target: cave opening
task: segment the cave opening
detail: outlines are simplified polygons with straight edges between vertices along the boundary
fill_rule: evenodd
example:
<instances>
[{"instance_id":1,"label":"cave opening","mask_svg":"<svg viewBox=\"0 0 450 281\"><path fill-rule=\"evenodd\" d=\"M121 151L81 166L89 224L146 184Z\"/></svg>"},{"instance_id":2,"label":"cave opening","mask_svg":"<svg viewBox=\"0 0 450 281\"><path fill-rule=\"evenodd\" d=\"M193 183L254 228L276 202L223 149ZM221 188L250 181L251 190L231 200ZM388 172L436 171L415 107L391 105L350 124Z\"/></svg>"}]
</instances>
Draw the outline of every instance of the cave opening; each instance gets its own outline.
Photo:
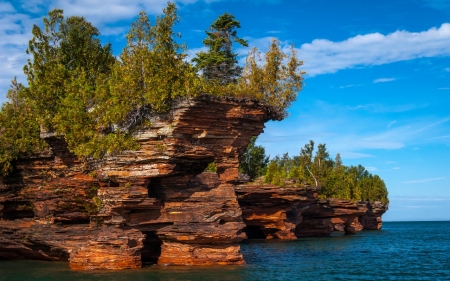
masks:
<instances>
[{"instance_id":1,"label":"cave opening","mask_svg":"<svg viewBox=\"0 0 450 281\"><path fill-rule=\"evenodd\" d=\"M246 234L248 239L266 239L266 236L259 226L246 226L243 230Z\"/></svg>"},{"instance_id":2,"label":"cave opening","mask_svg":"<svg viewBox=\"0 0 450 281\"><path fill-rule=\"evenodd\" d=\"M147 187L148 189L148 197L151 198L161 198L162 196L162 187L161 178L151 178L149 183Z\"/></svg>"},{"instance_id":3,"label":"cave opening","mask_svg":"<svg viewBox=\"0 0 450 281\"><path fill-rule=\"evenodd\" d=\"M2 216L4 220L11 220L29 218L34 218L35 215L33 210L33 206L31 202L27 201L7 201L3 203L3 207Z\"/></svg>"},{"instance_id":4,"label":"cave opening","mask_svg":"<svg viewBox=\"0 0 450 281\"><path fill-rule=\"evenodd\" d=\"M143 247L141 251L141 256L143 267L150 266L158 263L158 258L159 258L161 254L161 252L162 240L156 235L156 231L143 231L143 233L146 237L143 242Z\"/></svg>"}]
</instances>

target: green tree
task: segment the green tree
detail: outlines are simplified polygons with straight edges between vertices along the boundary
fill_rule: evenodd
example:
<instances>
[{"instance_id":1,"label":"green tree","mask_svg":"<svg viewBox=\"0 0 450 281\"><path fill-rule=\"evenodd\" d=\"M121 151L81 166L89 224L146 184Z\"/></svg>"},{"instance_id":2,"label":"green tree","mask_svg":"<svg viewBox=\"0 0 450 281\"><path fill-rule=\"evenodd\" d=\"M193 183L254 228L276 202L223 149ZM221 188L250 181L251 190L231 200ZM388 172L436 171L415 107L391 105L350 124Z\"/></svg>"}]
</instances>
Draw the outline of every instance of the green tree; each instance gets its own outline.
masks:
<instances>
[{"instance_id":1,"label":"green tree","mask_svg":"<svg viewBox=\"0 0 450 281\"><path fill-rule=\"evenodd\" d=\"M277 39L273 39L268 50L264 56L264 62L261 63L262 58L260 52L254 47L247 57L245 66L241 77L238 83L237 91L245 96L264 101L283 117L287 116L286 110L296 98L303 85L303 79L302 75L306 73L297 69L304 63L296 57L297 53L292 44L289 51L290 56L283 52Z\"/></svg>"},{"instance_id":2,"label":"green tree","mask_svg":"<svg viewBox=\"0 0 450 281\"><path fill-rule=\"evenodd\" d=\"M105 127L115 124L125 131L131 132L147 122L154 113L166 112L170 109L171 101L176 98L190 95L195 96L196 92L193 80L196 79L193 68L188 63L184 62L185 55L185 46L178 44L175 40L177 36L173 30L174 26L179 19L175 4L169 2L162 16L157 16L156 25L152 26L146 13L141 11L138 18L133 24L127 36L127 45L123 50L120 56L120 61L116 63L113 69L112 79L109 81L110 91L104 91L102 106L98 111L102 115L100 119Z\"/></svg>"},{"instance_id":3,"label":"green tree","mask_svg":"<svg viewBox=\"0 0 450 281\"><path fill-rule=\"evenodd\" d=\"M0 176L6 176L12 169L11 161L17 159L20 155L24 156L31 155L36 152L40 151L45 147L45 143L39 138L39 125L33 115L33 112L27 103L24 97L27 90L24 86L17 82L15 77L7 94L7 102L2 105L0 113Z\"/></svg>"},{"instance_id":4,"label":"green tree","mask_svg":"<svg viewBox=\"0 0 450 281\"><path fill-rule=\"evenodd\" d=\"M55 9L49 12L48 17L43 19L44 23L44 30L34 25L32 31L33 37L29 42L29 47L27 51L32 57L24 68L24 72L27 76L30 89L26 98L34 108L38 121L48 129L52 130L55 126L53 117L62 112L68 109L60 110L60 103L71 91L65 87L73 83L69 80L75 79L80 80L81 75L84 82L95 88L98 75L110 73L111 64L115 61L109 44L102 46L97 37L100 31L82 17L75 17L64 18L62 9ZM92 93L83 92L84 97L87 102L86 111L93 105Z\"/></svg>"},{"instance_id":5,"label":"green tree","mask_svg":"<svg viewBox=\"0 0 450 281\"><path fill-rule=\"evenodd\" d=\"M257 137L252 137L244 153L240 155L240 163L239 168L240 172L249 175L251 179L255 179L255 178L265 174L265 170L269 162L269 157L265 155L265 149L261 146L255 145Z\"/></svg>"},{"instance_id":6,"label":"green tree","mask_svg":"<svg viewBox=\"0 0 450 281\"><path fill-rule=\"evenodd\" d=\"M238 43L243 46L247 47L248 45L247 41L237 37L237 33L236 29L240 27L240 23L230 14L224 13L215 20L210 27L210 31L205 31L208 37L203 40L204 45L209 48L207 52L199 52L196 57L192 60L196 65L196 68L202 71L202 73L206 80L215 82L222 84L236 83L242 72L242 67L238 66L237 54L233 52L233 43Z\"/></svg>"}]
</instances>

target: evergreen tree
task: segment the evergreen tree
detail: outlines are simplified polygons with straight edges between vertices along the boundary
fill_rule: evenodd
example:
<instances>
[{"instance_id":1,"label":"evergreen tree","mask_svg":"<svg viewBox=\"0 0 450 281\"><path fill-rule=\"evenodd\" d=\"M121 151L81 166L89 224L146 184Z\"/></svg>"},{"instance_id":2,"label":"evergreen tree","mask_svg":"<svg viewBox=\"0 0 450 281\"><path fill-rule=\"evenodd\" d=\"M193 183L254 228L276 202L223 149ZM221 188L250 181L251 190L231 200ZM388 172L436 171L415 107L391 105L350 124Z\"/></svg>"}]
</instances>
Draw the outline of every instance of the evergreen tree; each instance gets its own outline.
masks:
<instances>
[{"instance_id":1,"label":"evergreen tree","mask_svg":"<svg viewBox=\"0 0 450 281\"><path fill-rule=\"evenodd\" d=\"M265 174L265 170L269 161L269 157L265 155L265 149L261 146L255 145L257 137L252 137L244 153L240 155L240 161L239 168L240 172L249 175L251 179L255 179L255 178Z\"/></svg>"},{"instance_id":2,"label":"evergreen tree","mask_svg":"<svg viewBox=\"0 0 450 281\"><path fill-rule=\"evenodd\" d=\"M196 65L196 68L202 71L203 76L209 81L213 81L222 84L236 83L242 72L242 67L238 66L237 54L233 52L233 43L238 43L243 46L248 47L247 41L237 37L237 33L236 28L240 28L240 23L230 14L224 13L215 20L210 27L210 31L205 31L208 37L202 41L209 49L207 52L201 52L197 54L197 57L192 60Z\"/></svg>"},{"instance_id":3,"label":"evergreen tree","mask_svg":"<svg viewBox=\"0 0 450 281\"><path fill-rule=\"evenodd\" d=\"M37 151L41 150L45 147L45 143L39 138L39 126L34 117L32 109L27 103L24 97L27 89L14 78L10 89L7 94L7 102L2 105L0 113L0 176L6 176L12 169L11 161L17 159L19 155L31 155Z\"/></svg>"},{"instance_id":4,"label":"evergreen tree","mask_svg":"<svg viewBox=\"0 0 450 281\"><path fill-rule=\"evenodd\" d=\"M44 30L34 25L32 31L33 37L30 41L27 52L32 55L24 69L30 88L26 97L28 102L33 106L39 121L46 128L52 130L55 126L53 118L59 113L63 113L68 108L60 109L60 102L74 89L66 84L72 84L72 79L76 79L80 82L87 83L90 88L94 88L98 75L109 73L114 59L109 43L103 47L97 37L100 31L82 17L74 17L64 18L62 9L55 9L49 12L48 17L43 19L44 23ZM93 98L93 92L76 93L79 99L84 99L86 103L85 110L92 106Z\"/></svg>"}]
</instances>

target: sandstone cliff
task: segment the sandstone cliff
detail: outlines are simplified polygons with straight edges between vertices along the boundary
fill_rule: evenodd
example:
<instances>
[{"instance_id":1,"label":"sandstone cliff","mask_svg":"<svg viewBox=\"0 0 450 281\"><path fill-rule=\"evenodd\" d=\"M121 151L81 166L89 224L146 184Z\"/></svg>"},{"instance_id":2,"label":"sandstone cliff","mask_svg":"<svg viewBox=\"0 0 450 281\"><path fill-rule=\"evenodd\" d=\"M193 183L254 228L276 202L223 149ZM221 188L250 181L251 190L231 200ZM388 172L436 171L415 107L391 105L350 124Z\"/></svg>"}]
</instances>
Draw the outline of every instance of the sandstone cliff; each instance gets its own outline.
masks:
<instances>
[{"instance_id":1,"label":"sandstone cliff","mask_svg":"<svg viewBox=\"0 0 450 281\"><path fill-rule=\"evenodd\" d=\"M239 244L246 236L242 231L244 225L233 185L238 175L238 156L246 147L251 137L259 135L263 130L265 122L282 118L259 102L204 96L194 99L181 101L174 106L172 115L155 117L152 128L137 135L141 146L139 151L127 151L119 155L109 156L101 161L82 161L70 153L62 140L50 134L42 134L51 148L37 157L17 160L15 172L3 181L0 187L0 258L34 258L52 260L69 260L72 269L110 269L139 268L144 263L174 264L178 265L239 264L244 263ZM214 161L217 167L217 176L200 175L207 165Z\"/></svg>"},{"instance_id":2,"label":"sandstone cliff","mask_svg":"<svg viewBox=\"0 0 450 281\"><path fill-rule=\"evenodd\" d=\"M368 230L381 229L382 222L380 217L387 211L387 206L379 202L370 203L366 202L355 203L350 201L338 199L318 200L317 195L317 187L300 188L290 187L282 188L268 184L250 184L237 186L236 191L239 203L242 209L242 217L246 225L244 229L249 239L295 239L299 237L318 236L328 236L334 231L341 231L348 235L364 229Z\"/></svg>"},{"instance_id":3,"label":"sandstone cliff","mask_svg":"<svg viewBox=\"0 0 450 281\"><path fill-rule=\"evenodd\" d=\"M294 239L301 236L328 235L334 230L344 230L348 233L363 229L380 229L385 206L336 200L318 201L316 188L280 188L268 185L236 185L238 177L238 157L248 144L251 137L259 135L263 130L265 121L282 119L265 105L252 101L203 96L199 98L181 101L175 105L170 115L154 117L152 128L139 133L140 150L111 155L102 160L83 161L70 153L64 141L49 133L42 133L50 148L38 156L16 161L14 172L0 183L0 258L22 258L52 260L68 260L72 269L114 269L137 268L150 263L180 265L243 264L244 260L238 243L246 238L263 238ZM207 165L215 161L218 173L202 173Z\"/></svg>"}]
</instances>

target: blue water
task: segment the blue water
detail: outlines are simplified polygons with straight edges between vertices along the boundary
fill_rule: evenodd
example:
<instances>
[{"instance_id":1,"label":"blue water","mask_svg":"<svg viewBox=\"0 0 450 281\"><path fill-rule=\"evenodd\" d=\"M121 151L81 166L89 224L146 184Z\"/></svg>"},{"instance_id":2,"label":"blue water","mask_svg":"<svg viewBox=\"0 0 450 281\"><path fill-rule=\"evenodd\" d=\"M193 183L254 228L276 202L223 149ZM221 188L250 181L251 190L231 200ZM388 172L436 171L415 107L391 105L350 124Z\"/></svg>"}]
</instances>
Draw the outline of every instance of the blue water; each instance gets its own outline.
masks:
<instances>
[{"instance_id":1,"label":"blue water","mask_svg":"<svg viewBox=\"0 0 450 281\"><path fill-rule=\"evenodd\" d=\"M331 237L302 239L286 242L273 242L259 241L242 244L242 251L248 264L241 266L202 267L174 267L154 266L138 270L81 272L68 270L68 264L60 262L24 261L0 261L0 280L106 280L111 281L134 280L159 280L163 281L178 280L312 280L438 280L450 280L450 222L385 222L381 231L363 231L354 236L335 235Z\"/></svg>"}]
</instances>

